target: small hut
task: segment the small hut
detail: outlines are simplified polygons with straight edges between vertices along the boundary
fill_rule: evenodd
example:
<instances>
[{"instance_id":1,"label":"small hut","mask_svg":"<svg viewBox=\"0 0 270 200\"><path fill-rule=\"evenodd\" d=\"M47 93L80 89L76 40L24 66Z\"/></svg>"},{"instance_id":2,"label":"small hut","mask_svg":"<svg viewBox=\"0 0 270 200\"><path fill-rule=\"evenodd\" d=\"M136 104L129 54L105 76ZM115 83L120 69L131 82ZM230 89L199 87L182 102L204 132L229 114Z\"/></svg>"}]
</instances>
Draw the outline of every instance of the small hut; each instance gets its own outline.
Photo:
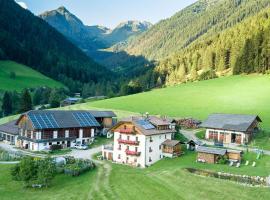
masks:
<instances>
[{"instance_id":1,"label":"small hut","mask_svg":"<svg viewBox=\"0 0 270 200\"><path fill-rule=\"evenodd\" d=\"M176 140L169 140L169 139L165 141L161 144L162 148L162 153L164 157L171 157L169 158L180 156L181 154L181 145L180 141Z\"/></svg>"}]
</instances>

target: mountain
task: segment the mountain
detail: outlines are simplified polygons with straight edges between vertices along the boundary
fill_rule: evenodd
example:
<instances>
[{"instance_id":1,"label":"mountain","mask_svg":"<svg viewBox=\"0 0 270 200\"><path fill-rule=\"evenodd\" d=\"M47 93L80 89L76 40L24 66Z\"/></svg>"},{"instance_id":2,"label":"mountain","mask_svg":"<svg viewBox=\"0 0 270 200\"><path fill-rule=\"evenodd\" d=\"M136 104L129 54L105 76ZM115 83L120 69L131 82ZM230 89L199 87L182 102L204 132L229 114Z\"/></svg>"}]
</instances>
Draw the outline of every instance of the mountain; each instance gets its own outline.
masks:
<instances>
[{"instance_id":1,"label":"mountain","mask_svg":"<svg viewBox=\"0 0 270 200\"><path fill-rule=\"evenodd\" d=\"M55 10L45 12L39 15L40 17L68 38L76 45L86 52L89 55L95 58L95 53L98 49L102 49L107 48L119 42L125 41L130 37L138 34L143 32L147 30L151 27L151 24L147 22L129 21L122 23L112 30L108 28L96 25L97 26L88 26L84 25L82 21L64 7L62 6Z\"/></svg>"},{"instance_id":2,"label":"mountain","mask_svg":"<svg viewBox=\"0 0 270 200\"><path fill-rule=\"evenodd\" d=\"M270 8L268 7L257 14L248 18L234 26L224 31L208 37L203 37L195 41L189 46L160 62L156 69L163 77L167 85L177 84L189 80L203 80L225 75L249 73L269 73L270 69L270 52L269 48L270 40Z\"/></svg>"},{"instance_id":3,"label":"mountain","mask_svg":"<svg viewBox=\"0 0 270 200\"><path fill-rule=\"evenodd\" d=\"M30 12L22 8L13 0L0 0L0 44L0 60L12 60L30 67L56 80L60 81L70 88L73 91L80 91L83 84L103 84L105 89L106 82L112 79L113 73L95 62L87 56L78 48L74 45L61 34L49 25L43 20L35 16Z\"/></svg>"},{"instance_id":4,"label":"mountain","mask_svg":"<svg viewBox=\"0 0 270 200\"><path fill-rule=\"evenodd\" d=\"M108 31L110 31L106 28L105 28L97 26L85 26L81 20L71 13L64 7L59 7L58 9L46 12L38 16L41 18L46 21L53 27L60 32L80 48L87 53L91 55L92 52L97 50L98 49L102 48L106 48L106 42L100 40L100 37Z\"/></svg>"},{"instance_id":5,"label":"mountain","mask_svg":"<svg viewBox=\"0 0 270 200\"><path fill-rule=\"evenodd\" d=\"M126 51L128 54L145 56L147 59L160 60L186 47L199 38L203 36L211 36L237 24L250 16L252 16L257 13L263 8L269 6L269 0L200 0L177 13L169 19L163 20L156 24L149 30L132 38L126 43L119 45L119 44L114 47L114 51Z\"/></svg>"},{"instance_id":6,"label":"mountain","mask_svg":"<svg viewBox=\"0 0 270 200\"><path fill-rule=\"evenodd\" d=\"M120 23L117 27L112 30L105 35L105 40L112 45L117 43L122 42L126 40L132 36L135 36L148 30L149 30L152 25L151 23L144 21L145 22L135 21L128 21L126 22Z\"/></svg>"}]
</instances>

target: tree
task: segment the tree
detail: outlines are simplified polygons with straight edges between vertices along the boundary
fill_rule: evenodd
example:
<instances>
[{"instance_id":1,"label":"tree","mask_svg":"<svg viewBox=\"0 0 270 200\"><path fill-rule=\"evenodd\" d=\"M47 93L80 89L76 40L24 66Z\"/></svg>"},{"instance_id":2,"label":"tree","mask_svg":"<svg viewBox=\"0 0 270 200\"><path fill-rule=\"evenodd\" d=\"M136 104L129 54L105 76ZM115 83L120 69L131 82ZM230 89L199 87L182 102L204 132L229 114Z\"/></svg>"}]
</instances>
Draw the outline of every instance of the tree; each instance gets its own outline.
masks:
<instances>
[{"instance_id":1,"label":"tree","mask_svg":"<svg viewBox=\"0 0 270 200\"><path fill-rule=\"evenodd\" d=\"M36 175L37 171L35 170L37 170L35 162L32 157L24 157L21 161L19 165L20 170L19 171L20 180L24 181L25 186L28 187L30 186L32 182L36 179Z\"/></svg>"},{"instance_id":2,"label":"tree","mask_svg":"<svg viewBox=\"0 0 270 200\"><path fill-rule=\"evenodd\" d=\"M21 102L20 107L21 105L20 109L21 107L20 111L22 112L26 112L32 109L32 101L30 93L27 89L25 89L22 94L21 98Z\"/></svg>"},{"instance_id":3,"label":"tree","mask_svg":"<svg viewBox=\"0 0 270 200\"><path fill-rule=\"evenodd\" d=\"M60 106L60 103L61 99L60 95L57 90L52 90L51 95L50 93L49 103L51 107L52 108L56 108Z\"/></svg>"},{"instance_id":4,"label":"tree","mask_svg":"<svg viewBox=\"0 0 270 200\"><path fill-rule=\"evenodd\" d=\"M37 183L45 186L48 187L53 179L55 175L56 169L56 167L51 158L45 158L45 159L38 161L37 179Z\"/></svg>"},{"instance_id":5,"label":"tree","mask_svg":"<svg viewBox=\"0 0 270 200\"><path fill-rule=\"evenodd\" d=\"M13 109L12 105L12 101L11 94L9 92L5 92L4 95L3 99L2 108L3 116L7 116L11 114L12 114Z\"/></svg>"}]
</instances>

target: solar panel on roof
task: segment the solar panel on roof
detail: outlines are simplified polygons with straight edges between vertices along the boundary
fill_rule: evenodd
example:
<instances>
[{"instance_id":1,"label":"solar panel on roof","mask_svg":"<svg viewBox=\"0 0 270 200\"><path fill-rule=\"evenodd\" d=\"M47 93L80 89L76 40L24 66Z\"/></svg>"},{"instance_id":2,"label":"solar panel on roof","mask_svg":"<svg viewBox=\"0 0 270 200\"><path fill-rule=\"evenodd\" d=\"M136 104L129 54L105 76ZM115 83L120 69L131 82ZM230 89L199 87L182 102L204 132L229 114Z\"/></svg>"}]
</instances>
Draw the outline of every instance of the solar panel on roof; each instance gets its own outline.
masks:
<instances>
[{"instance_id":1,"label":"solar panel on roof","mask_svg":"<svg viewBox=\"0 0 270 200\"><path fill-rule=\"evenodd\" d=\"M141 125L144 129L148 130L153 129L155 129L155 127L149 122L145 120L138 120L137 123Z\"/></svg>"},{"instance_id":2,"label":"solar panel on roof","mask_svg":"<svg viewBox=\"0 0 270 200\"><path fill-rule=\"evenodd\" d=\"M46 113L42 114L29 114L29 117L32 122L34 127L37 129L55 128L59 128L59 126L56 121L52 114L49 114Z\"/></svg>"},{"instance_id":3,"label":"solar panel on roof","mask_svg":"<svg viewBox=\"0 0 270 200\"><path fill-rule=\"evenodd\" d=\"M73 113L73 115L76 120L80 125L81 126L85 127L92 126L99 126L99 125L95 118L89 113L84 112L84 113L82 112L80 113Z\"/></svg>"}]
</instances>

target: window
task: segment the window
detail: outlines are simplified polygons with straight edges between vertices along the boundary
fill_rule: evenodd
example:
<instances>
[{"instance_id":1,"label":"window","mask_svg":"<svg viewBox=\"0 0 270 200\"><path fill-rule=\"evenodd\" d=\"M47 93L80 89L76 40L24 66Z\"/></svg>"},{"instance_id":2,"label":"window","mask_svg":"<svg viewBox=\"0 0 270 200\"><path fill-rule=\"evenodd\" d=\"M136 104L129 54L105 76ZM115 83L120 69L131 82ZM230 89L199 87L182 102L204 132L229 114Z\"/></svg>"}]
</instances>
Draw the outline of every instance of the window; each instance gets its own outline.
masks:
<instances>
[{"instance_id":1,"label":"window","mask_svg":"<svg viewBox=\"0 0 270 200\"><path fill-rule=\"evenodd\" d=\"M153 140L151 136L150 138L150 142L153 142Z\"/></svg>"},{"instance_id":2,"label":"window","mask_svg":"<svg viewBox=\"0 0 270 200\"><path fill-rule=\"evenodd\" d=\"M130 140L130 136L127 136L127 140Z\"/></svg>"},{"instance_id":3,"label":"window","mask_svg":"<svg viewBox=\"0 0 270 200\"><path fill-rule=\"evenodd\" d=\"M161 150L161 145L159 145L159 150Z\"/></svg>"},{"instance_id":4,"label":"window","mask_svg":"<svg viewBox=\"0 0 270 200\"><path fill-rule=\"evenodd\" d=\"M152 148L150 146L149 148L149 152L152 152Z\"/></svg>"},{"instance_id":5,"label":"window","mask_svg":"<svg viewBox=\"0 0 270 200\"><path fill-rule=\"evenodd\" d=\"M134 158L134 162L137 163L137 158Z\"/></svg>"},{"instance_id":6,"label":"window","mask_svg":"<svg viewBox=\"0 0 270 200\"><path fill-rule=\"evenodd\" d=\"M118 150L121 150L121 145L119 144Z\"/></svg>"},{"instance_id":7,"label":"window","mask_svg":"<svg viewBox=\"0 0 270 200\"><path fill-rule=\"evenodd\" d=\"M122 139L122 135L120 133L119 138L120 139Z\"/></svg>"},{"instance_id":8,"label":"window","mask_svg":"<svg viewBox=\"0 0 270 200\"><path fill-rule=\"evenodd\" d=\"M119 153L118 155L118 159L121 159L121 155Z\"/></svg>"},{"instance_id":9,"label":"window","mask_svg":"<svg viewBox=\"0 0 270 200\"><path fill-rule=\"evenodd\" d=\"M50 142L49 145L52 145L52 142Z\"/></svg>"},{"instance_id":10,"label":"window","mask_svg":"<svg viewBox=\"0 0 270 200\"><path fill-rule=\"evenodd\" d=\"M127 146L127 150L129 150L129 146Z\"/></svg>"},{"instance_id":11,"label":"window","mask_svg":"<svg viewBox=\"0 0 270 200\"><path fill-rule=\"evenodd\" d=\"M65 141L62 141L62 144L65 144Z\"/></svg>"},{"instance_id":12,"label":"window","mask_svg":"<svg viewBox=\"0 0 270 200\"><path fill-rule=\"evenodd\" d=\"M138 147L135 147L135 152L138 152Z\"/></svg>"},{"instance_id":13,"label":"window","mask_svg":"<svg viewBox=\"0 0 270 200\"><path fill-rule=\"evenodd\" d=\"M124 129L127 129L127 127L128 126L124 125Z\"/></svg>"},{"instance_id":14,"label":"window","mask_svg":"<svg viewBox=\"0 0 270 200\"><path fill-rule=\"evenodd\" d=\"M149 158L149 162L152 162L152 160L150 156Z\"/></svg>"},{"instance_id":15,"label":"window","mask_svg":"<svg viewBox=\"0 0 270 200\"><path fill-rule=\"evenodd\" d=\"M162 158L162 155L160 155L160 158Z\"/></svg>"},{"instance_id":16,"label":"window","mask_svg":"<svg viewBox=\"0 0 270 200\"><path fill-rule=\"evenodd\" d=\"M44 146L47 146L47 143L43 143Z\"/></svg>"},{"instance_id":17,"label":"window","mask_svg":"<svg viewBox=\"0 0 270 200\"><path fill-rule=\"evenodd\" d=\"M165 133L165 139L167 139L167 135Z\"/></svg>"},{"instance_id":18,"label":"window","mask_svg":"<svg viewBox=\"0 0 270 200\"><path fill-rule=\"evenodd\" d=\"M136 137L136 141L138 141L138 137Z\"/></svg>"},{"instance_id":19,"label":"window","mask_svg":"<svg viewBox=\"0 0 270 200\"><path fill-rule=\"evenodd\" d=\"M59 143L61 142L57 142L57 145L61 144Z\"/></svg>"}]
</instances>

